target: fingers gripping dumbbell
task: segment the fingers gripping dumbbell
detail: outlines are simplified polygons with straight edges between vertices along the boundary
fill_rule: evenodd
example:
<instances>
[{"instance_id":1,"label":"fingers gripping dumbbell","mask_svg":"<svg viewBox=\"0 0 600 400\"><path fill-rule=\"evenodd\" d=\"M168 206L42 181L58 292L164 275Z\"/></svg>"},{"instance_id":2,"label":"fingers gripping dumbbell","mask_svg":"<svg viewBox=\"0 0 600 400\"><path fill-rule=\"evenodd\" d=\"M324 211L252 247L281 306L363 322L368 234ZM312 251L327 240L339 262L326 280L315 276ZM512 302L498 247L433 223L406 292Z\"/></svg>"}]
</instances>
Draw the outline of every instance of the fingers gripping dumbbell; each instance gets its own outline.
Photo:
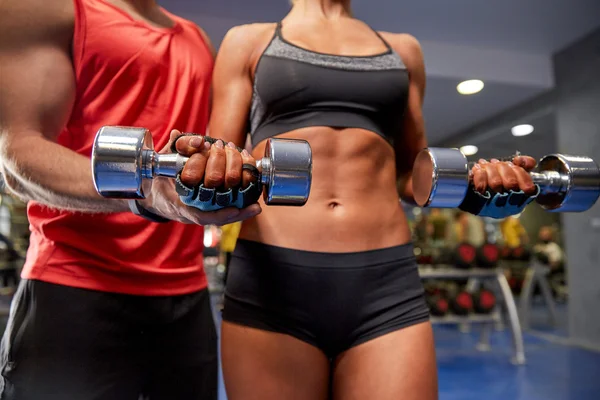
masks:
<instances>
[{"instance_id":1,"label":"fingers gripping dumbbell","mask_svg":"<svg viewBox=\"0 0 600 400\"><path fill-rule=\"evenodd\" d=\"M536 199L537 203L548 211L557 212L582 212L587 210L595 204L600 194L600 170L597 164L590 158L582 156L575 156L556 154L544 156L539 162L535 172L530 172L533 182L540 187L540 192ZM461 204L466 195L470 182L468 161L465 155L457 149L439 148L428 148L423 150L418 154L413 167L413 189L415 202L421 207L444 208L456 208Z\"/></svg>"},{"instance_id":2,"label":"fingers gripping dumbbell","mask_svg":"<svg viewBox=\"0 0 600 400\"><path fill-rule=\"evenodd\" d=\"M142 199L149 193L153 178L159 176L175 178L189 158L176 153L159 154L155 152L150 131L144 128L109 126L104 126L97 132L92 151L92 168L94 184L98 193L108 198ZM271 138L266 141L265 157L257 161L258 179L264 189L263 194L266 205L277 205L300 206L305 204L310 192L312 176L312 153L310 145L305 140Z\"/></svg>"}]
</instances>

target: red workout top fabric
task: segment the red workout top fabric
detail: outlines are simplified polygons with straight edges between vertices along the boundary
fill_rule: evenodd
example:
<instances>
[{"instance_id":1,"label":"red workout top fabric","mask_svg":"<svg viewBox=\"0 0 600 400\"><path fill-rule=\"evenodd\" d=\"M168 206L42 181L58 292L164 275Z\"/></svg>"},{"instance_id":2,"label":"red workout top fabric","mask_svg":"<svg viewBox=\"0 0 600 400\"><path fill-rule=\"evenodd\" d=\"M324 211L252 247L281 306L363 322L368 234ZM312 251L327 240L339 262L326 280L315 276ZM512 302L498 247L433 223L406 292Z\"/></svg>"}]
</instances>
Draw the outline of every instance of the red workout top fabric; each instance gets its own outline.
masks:
<instances>
[{"instance_id":1,"label":"red workout top fabric","mask_svg":"<svg viewBox=\"0 0 600 400\"><path fill-rule=\"evenodd\" d=\"M152 132L156 148L160 149L167 143L170 130L174 128L189 132L205 133L209 115L210 82L213 68L213 57L198 28L193 23L167 13L176 24L172 29L157 28L132 18L125 12L103 0L75 0L76 21L73 48L73 59L77 90L76 99L70 120L58 139L60 144L90 158L95 133L102 125L116 125L146 127ZM206 287L207 283L203 268L203 227L172 222L164 224L153 223L129 213L95 215L52 210L32 201L27 207L32 234L22 277L80 288L138 295L173 295L189 293Z\"/></svg>"}]
</instances>

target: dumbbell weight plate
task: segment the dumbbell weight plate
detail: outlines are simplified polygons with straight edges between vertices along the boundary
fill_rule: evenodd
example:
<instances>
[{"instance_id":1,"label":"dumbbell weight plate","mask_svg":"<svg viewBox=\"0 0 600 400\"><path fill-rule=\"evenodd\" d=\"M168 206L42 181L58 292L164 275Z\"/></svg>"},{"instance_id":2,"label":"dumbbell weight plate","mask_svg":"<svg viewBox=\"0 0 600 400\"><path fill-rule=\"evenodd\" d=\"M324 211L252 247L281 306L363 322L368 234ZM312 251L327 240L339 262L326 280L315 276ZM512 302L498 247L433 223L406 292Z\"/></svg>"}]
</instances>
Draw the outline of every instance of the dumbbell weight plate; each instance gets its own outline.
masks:
<instances>
[{"instance_id":1,"label":"dumbbell weight plate","mask_svg":"<svg viewBox=\"0 0 600 400\"><path fill-rule=\"evenodd\" d=\"M493 311L493 310L496 305L496 298L493 292L483 289L472 295L473 309L476 313L481 314L488 314Z\"/></svg>"},{"instance_id":2,"label":"dumbbell weight plate","mask_svg":"<svg viewBox=\"0 0 600 400\"><path fill-rule=\"evenodd\" d=\"M563 178L565 190L558 192L546 192L546 188L543 187L541 192L537 199L538 204L548 211L559 212L582 212L587 210L593 206L597 201L600 194L600 170L597 164L591 158L580 156L574 156L555 154L543 157L540 161L537 168L538 172L553 171L560 173Z\"/></svg>"},{"instance_id":3,"label":"dumbbell weight plate","mask_svg":"<svg viewBox=\"0 0 600 400\"><path fill-rule=\"evenodd\" d=\"M468 315L473 309L473 301L472 297L469 293L464 291L461 291L456 294L456 296L450 299L450 308L454 314L462 316Z\"/></svg>"},{"instance_id":4,"label":"dumbbell weight plate","mask_svg":"<svg viewBox=\"0 0 600 400\"><path fill-rule=\"evenodd\" d=\"M477 263L479 267L486 268L492 268L496 266L500 257L500 251L499 247L495 244L491 243L484 243L477 251Z\"/></svg>"},{"instance_id":5,"label":"dumbbell weight plate","mask_svg":"<svg viewBox=\"0 0 600 400\"><path fill-rule=\"evenodd\" d=\"M516 247L511 250L512 254L512 258L513 260L522 261L529 261L531 257L531 253L527 247L523 246L520 246Z\"/></svg>"},{"instance_id":6,"label":"dumbbell weight plate","mask_svg":"<svg viewBox=\"0 0 600 400\"><path fill-rule=\"evenodd\" d=\"M465 269L473 267L476 261L477 251L475 247L468 243L461 243L455 248L454 257L454 263L456 267Z\"/></svg>"},{"instance_id":7,"label":"dumbbell weight plate","mask_svg":"<svg viewBox=\"0 0 600 400\"><path fill-rule=\"evenodd\" d=\"M94 184L98 193L107 198L116 198L135 199L144 198L151 188L151 180L145 178L142 166L146 164L143 158L153 153L154 147L151 133L144 128L111 126L106 126L101 128L96 136L93 146L92 159L91 158Z\"/></svg>"},{"instance_id":8,"label":"dumbbell weight plate","mask_svg":"<svg viewBox=\"0 0 600 400\"><path fill-rule=\"evenodd\" d=\"M469 181L468 161L464 154L457 149L439 148L428 148L423 150L417 155L413 168L413 192L415 201L420 207L443 208L457 208L462 202L467 192Z\"/></svg>"},{"instance_id":9,"label":"dumbbell weight plate","mask_svg":"<svg viewBox=\"0 0 600 400\"><path fill-rule=\"evenodd\" d=\"M309 143L303 140L287 139L283 140L269 139L266 144L265 151L265 157L260 161L258 166L261 170L261 179L264 184L269 184L269 190L263 191L265 203L269 205L302 206L307 202L310 192L312 176L312 152Z\"/></svg>"},{"instance_id":10,"label":"dumbbell weight plate","mask_svg":"<svg viewBox=\"0 0 600 400\"><path fill-rule=\"evenodd\" d=\"M434 294L436 295L427 296L426 301L428 307L432 316L443 316L447 314L449 310L449 304L447 300L443 296L439 294Z\"/></svg>"}]
</instances>

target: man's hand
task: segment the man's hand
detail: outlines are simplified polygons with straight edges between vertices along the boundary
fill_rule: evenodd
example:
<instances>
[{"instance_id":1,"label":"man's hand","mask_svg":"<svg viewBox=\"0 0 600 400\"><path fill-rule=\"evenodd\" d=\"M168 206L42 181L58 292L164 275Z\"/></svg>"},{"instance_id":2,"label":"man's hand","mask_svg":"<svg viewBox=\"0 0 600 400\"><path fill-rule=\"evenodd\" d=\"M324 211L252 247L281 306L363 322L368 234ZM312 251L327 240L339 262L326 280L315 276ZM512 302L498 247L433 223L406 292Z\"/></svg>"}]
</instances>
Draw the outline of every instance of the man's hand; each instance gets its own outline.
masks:
<instances>
[{"instance_id":1,"label":"man's hand","mask_svg":"<svg viewBox=\"0 0 600 400\"><path fill-rule=\"evenodd\" d=\"M524 156L516 156L512 162L502 162L496 159L491 159L489 162L483 159L479 160L472 170L473 180L472 180L475 190L483 194L488 188L497 193L501 193L509 191L518 191L522 190L526 195L532 195L537 191L529 173L536 167L536 161L532 157Z\"/></svg>"},{"instance_id":2,"label":"man's hand","mask_svg":"<svg viewBox=\"0 0 600 400\"><path fill-rule=\"evenodd\" d=\"M211 146L202 136L182 136L180 131L172 130L168 144L158 153L170 153L173 141L177 140L176 148L179 153L189 158L181 174L182 183L190 187L196 187L203 179L206 187L224 187L229 188L237 186L243 181L246 185L255 177L245 171L242 175L242 164L247 163L255 165L255 161L247 152L241 153L229 146L223 146L223 142L219 141ZM238 221L244 220L257 215L262 211L257 203L243 209L229 207L216 211L204 212L182 203L175 189L175 181L169 178L157 177L153 183L151 192L146 199L138 201L142 206L152 212L169 219L185 223L193 223L201 225L223 225Z\"/></svg>"}]
</instances>

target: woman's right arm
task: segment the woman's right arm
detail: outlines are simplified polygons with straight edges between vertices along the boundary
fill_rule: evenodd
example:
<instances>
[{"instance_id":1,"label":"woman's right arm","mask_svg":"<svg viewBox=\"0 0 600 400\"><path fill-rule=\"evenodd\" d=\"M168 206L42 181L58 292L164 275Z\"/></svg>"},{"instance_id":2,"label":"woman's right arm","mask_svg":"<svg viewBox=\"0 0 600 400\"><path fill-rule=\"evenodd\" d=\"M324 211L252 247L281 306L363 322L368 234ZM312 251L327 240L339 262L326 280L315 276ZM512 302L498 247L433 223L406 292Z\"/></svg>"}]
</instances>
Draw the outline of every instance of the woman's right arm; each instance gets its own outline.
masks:
<instances>
[{"instance_id":1,"label":"woman's right arm","mask_svg":"<svg viewBox=\"0 0 600 400\"><path fill-rule=\"evenodd\" d=\"M235 26L229 30L222 42L216 58L212 82L213 96L212 111L208 130L211 137L221 139L227 142L232 142L241 149L245 147L253 89L251 65L251 59L256 47L257 38L255 25Z\"/></svg>"},{"instance_id":2,"label":"woman's right arm","mask_svg":"<svg viewBox=\"0 0 600 400\"><path fill-rule=\"evenodd\" d=\"M253 94L253 67L256 56L261 53L268 40L269 31L272 36L273 28L268 24L249 24L235 27L229 30L222 42L216 58L213 75L212 90L213 95L211 116L208 131L208 136L230 142L241 148L245 148L249 128L248 124ZM224 180L220 177L214 177L215 182L224 183L226 187L236 187L239 183L239 179ZM243 170L241 178L242 186L246 187L254 178L251 172ZM244 150L242 157L242 163L255 163L248 152ZM226 167L230 177L234 176L235 169L232 164ZM190 185L195 185L197 181L189 180Z\"/></svg>"}]
</instances>

